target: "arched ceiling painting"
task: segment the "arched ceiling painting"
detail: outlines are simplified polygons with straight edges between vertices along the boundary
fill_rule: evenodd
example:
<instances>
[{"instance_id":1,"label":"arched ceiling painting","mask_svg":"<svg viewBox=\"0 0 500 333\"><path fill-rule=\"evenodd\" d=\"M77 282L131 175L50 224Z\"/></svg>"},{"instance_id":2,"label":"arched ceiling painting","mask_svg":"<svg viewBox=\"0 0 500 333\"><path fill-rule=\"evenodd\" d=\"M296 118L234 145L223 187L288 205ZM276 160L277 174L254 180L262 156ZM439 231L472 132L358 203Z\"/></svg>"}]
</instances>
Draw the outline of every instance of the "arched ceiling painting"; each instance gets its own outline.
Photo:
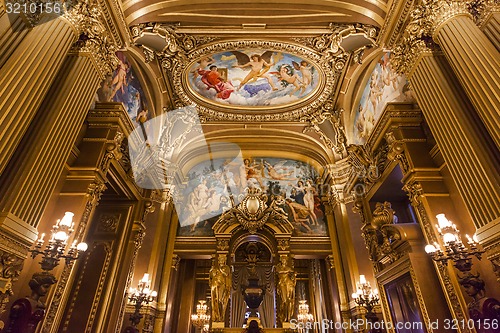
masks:
<instances>
[{"instance_id":1,"label":"arched ceiling painting","mask_svg":"<svg viewBox=\"0 0 500 333\"><path fill-rule=\"evenodd\" d=\"M179 236L206 236L213 235L211 227L220 215L230 207L230 195L236 203L244 192L246 187L257 187L267 194L269 200L274 196L281 195L285 200L283 207L295 228L293 233L297 236L327 236L327 230L324 209L320 199L322 188L319 184L319 173L307 163L300 161L280 158L258 157L252 157L241 160L221 159L210 160L196 165L188 172L187 181L179 191L179 201L184 203L179 214L180 227L178 232Z\"/></svg>"}]
</instances>

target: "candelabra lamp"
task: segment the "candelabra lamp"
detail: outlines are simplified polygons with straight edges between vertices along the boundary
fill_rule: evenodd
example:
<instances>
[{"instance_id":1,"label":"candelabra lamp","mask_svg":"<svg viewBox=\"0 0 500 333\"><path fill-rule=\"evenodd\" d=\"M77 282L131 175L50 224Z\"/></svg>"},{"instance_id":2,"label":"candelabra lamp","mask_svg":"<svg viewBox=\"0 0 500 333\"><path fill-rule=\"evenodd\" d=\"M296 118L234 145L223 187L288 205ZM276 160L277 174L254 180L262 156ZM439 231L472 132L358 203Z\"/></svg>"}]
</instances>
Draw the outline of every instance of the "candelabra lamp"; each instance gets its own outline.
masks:
<instances>
[{"instance_id":1,"label":"candelabra lamp","mask_svg":"<svg viewBox=\"0 0 500 333\"><path fill-rule=\"evenodd\" d=\"M454 224L446 218L445 214L438 214L436 217L438 221L436 227L443 241L445 249L443 251L437 241L432 244L428 244L425 248L426 252L431 255L432 259L445 265L447 265L448 261L453 261L454 265L460 272L465 274L464 278L471 275L472 263L472 257L475 256L480 261L484 250L479 249L479 245L474 234L473 238L466 234L467 242L467 246L463 244L459 231L455 224Z\"/></svg>"},{"instance_id":2,"label":"candelabra lamp","mask_svg":"<svg viewBox=\"0 0 500 333\"><path fill-rule=\"evenodd\" d=\"M307 300L300 300L299 302L297 319L301 324L299 327L299 332L307 332L308 330L308 323L313 321L313 315L309 313L309 305L307 304Z\"/></svg>"},{"instance_id":3,"label":"candelabra lamp","mask_svg":"<svg viewBox=\"0 0 500 333\"><path fill-rule=\"evenodd\" d=\"M374 323L378 321L378 317L373 311L374 307L379 303L378 289L372 290L370 283L366 279L364 275L360 275L359 281L357 284L357 292L353 293L352 296L353 300L360 306L366 309L366 315L365 315L367 322ZM372 330L373 333L378 332L378 330ZM372 327L375 325L371 325Z\"/></svg>"},{"instance_id":4,"label":"candelabra lamp","mask_svg":"<svg viewBox=\"0 0 500 333\"><path fill-rule=\"evenodd\" d=\"M32 250L30 250L32 258L42 255L40 263L42 271L34 274L29 282L29 286L32 292L29 297L16 300L12 305L9 316L10 322L5 332L34 332L39 322L43 319L45 311L45 304L39 299L47 294L51 286L57 282L56 278L51 272L54 268L58 266L61 259L64 259L67 265L76 260L87 250L87 244L82 242L77 245L77 241L73 242L68 251L66 252L67 242L74 230L73 212L66 212L63 218L57 221L52 228L50 238L46 244L45 239L45 233L41 234L40 238L36 241Z\"/></svg>"},{"instance_id":5,"label":"candelabra lamp","mask_svg":"<svg viewBox=\"0 0 500 333\"><path fill-rule=\"evenodd\" d=\"M193 325L194 326L199 329L204 333L209 331L209 327L210 315L206 312L208 312L208 307L205 300L199 300L197 305L196 308L196 313L191 315L191 321Z\"/></svg>"},{"instance_id":6,"label":"candelabra lamp","mask_svg":"<svg viewBox=\"0 0 500 333\"><path fill-rule=\"evenodd\" d=\"M143 317L140 311L144 303L146 305L155 300L158 292L151 290L151 282L149 278L149 274L145 273L143 277L139 282L137 288L130 288L128 296L128 301L134 305L134 313L131 314L129 319L132 325L125 328L124 332L129 333L139 333L137 327Z\"/></svg>"}]
</instances>

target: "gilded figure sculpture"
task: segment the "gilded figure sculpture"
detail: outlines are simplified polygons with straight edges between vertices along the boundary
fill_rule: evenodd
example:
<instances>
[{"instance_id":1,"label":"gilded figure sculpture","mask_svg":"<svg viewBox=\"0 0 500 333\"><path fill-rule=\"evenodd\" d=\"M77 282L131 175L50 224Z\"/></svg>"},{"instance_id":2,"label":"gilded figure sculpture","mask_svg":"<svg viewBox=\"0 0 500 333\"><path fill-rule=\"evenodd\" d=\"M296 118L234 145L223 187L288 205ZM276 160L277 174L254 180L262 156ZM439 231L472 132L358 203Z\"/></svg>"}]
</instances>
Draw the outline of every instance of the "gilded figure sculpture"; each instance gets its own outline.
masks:
<instances>
[{"instance_id":1,"label":"gilded figure sculpture","mask_svg":"<svg viewBox=\"0 0 500 333\"><path fill-rule=\"evenodd\" d=\"M288 258L285 254L280 257L280 263L276 267L276 271L278 279L277 292L279 299L278 317L282 323L289 322L292 318L294 314L295 291L296 281L296 273L291 265L288 264Z\"/></svg>"},{"instance_id":2,"label":"gilded figure sculpture","mask_svg":"<svg viewBox=\"0 0 500 333\"><path fill-rule=\"evenodd\" d=\"M209 273L209 282L211 290L212 308L212 317L214 322L224 322L225 314L231 291L231 272L230 268L226 263L226 255L218 255L218 261L214 263Z\"/></svg>"}]
</instances>

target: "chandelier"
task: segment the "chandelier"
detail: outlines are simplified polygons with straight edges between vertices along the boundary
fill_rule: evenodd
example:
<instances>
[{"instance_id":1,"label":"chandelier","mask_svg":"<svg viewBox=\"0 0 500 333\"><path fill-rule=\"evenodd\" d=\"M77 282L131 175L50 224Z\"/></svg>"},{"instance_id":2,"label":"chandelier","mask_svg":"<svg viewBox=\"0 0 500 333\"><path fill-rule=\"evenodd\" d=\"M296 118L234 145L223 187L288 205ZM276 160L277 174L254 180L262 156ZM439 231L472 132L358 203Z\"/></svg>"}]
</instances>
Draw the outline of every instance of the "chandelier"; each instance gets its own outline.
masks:
<instances>
[{"instance_id":1,"label":"chandelier","mask_svg":"<svg viewBox=\"0 0 500 333\"><path fill-rule=\"evenodd\" d=\"M467 246L463 244L462 240L456 225L446 218L445 214L438 214L436 217L438 221L436 227L444 243L444 250L441 249L440 245L436 242L426 245L425 250L428 254L430 254L433 260L447 264L449 260L453 261L456 268L463 273L471 271L472 265L472 256L476 256L480 260L484 250L479 250L477 239L475 235L472 237L466 234L467 242Z\"/></svg>"},{"instance_id":2,"label":"chandelier","mask_svg":"<svg viewBox=\"0 0 500 333\"><path fill-rule=\"evenodd\" d=\"M63 218L58 220L51 230L51 236L44 249L42 251L42 248L45 242L45 233L42 233L39 239L35 243L34 249L30 250L32 258L34 258L40 254L42 255L42 259L40 263L42 270L46 272L53 270L59 263L60 259L65 259L66 265L79 258L80 254L86 251L88 247L86 243L82 242L77 245L76 239L66 253L65 252L68 240L73 232L74 224L73 219L74 213L70 212L66 212Z\"/></svg>"},{"instance_id":3,"label":"chandelier","mask_svg":"<svg viewBox=\"0 0 500 333\"><path fill-rule=\"evenodd\" d=\"M193 325L197 328L198 328L203 332L208 332L209 330L209 326L210 316L211 315L207 314L208 309L208 305L207 305L205 300L199 300L197 305L196 308L196 313L191 315L191 321Z\"/></svg>"},{"instance_id":4,"label":"chandelier","mask_svg":"<svg viewBox=\"0 0 500 333\"><path fill-rule=\"evenodd\" d=\"M307 322L309 322L313 321L313 315L309 313L309 305L307 304L307 300L300 300L299 302L298 311L298 315L297 317L298 321L304 324L303 326L305 327Z\"/></svg>"},{"instance_id":5,"label":"chandelier","mask_svg":"<svg viewBox=\"0 0 500 333\"><path fill-rule=\"evenodd\" d=\"M149 278L149 274L145 273L143 277L139 282L137 288L130 288L128 297L129 301L133 304L135 309L133 314L131 314L130 319L132 327L136 327L139 323L143 316L140 312L143 304L148 304L153 301L157 296L157 292L151 289L151 282Z\"/></svg>"},{"instance_id":6,"label":"chandelier","mask_svg":"<svg viewBox=\"0 0 500 333\"><path fill-rule=\"evenodd\" d=\"M352 297L357 304L364 307L367 311L367 318L368 318L374 315L373 310L374 306L378 304L379 300L378 289L372 290L370 283L366 279L364 275L360 275L359 281L357 284L357 292L353 293Z\"/></svg>"}]
</instances>

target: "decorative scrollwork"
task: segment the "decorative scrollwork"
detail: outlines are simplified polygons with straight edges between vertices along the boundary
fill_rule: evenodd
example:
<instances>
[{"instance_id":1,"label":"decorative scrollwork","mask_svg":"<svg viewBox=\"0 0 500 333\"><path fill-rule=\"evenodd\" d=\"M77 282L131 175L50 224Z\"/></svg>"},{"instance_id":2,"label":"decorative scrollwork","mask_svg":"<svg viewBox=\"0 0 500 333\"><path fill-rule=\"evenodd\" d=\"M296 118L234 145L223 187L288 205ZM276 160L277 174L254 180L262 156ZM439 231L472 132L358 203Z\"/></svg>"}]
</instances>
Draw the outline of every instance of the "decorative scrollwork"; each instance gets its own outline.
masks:
<instances>
[{"instance_id":1,"label":"decorative scrollwork","mask_svg":"<svg viewBox=\"0 0 500 333\"><path fill-rule=\"evenodd\" d=\"M373 185L381 176L386 167L388 160L388 155L389 147L386 142L373 152L371 150L368 146L362 145L350 145L346 148L349 154L348 161L351 166L351 174L364 184L367 188Z\"/></svg>"},{"instance_id":2,"label":"decorative scrollwork","mask_svg":"<svg viewBox=\"0 0 500 333\"><path fill-rule=\"evenodd\" d=\"M319 114L307 116L302 118L301 121L306 121L310 124L303 130L303 133L313 131L317 133L328 148L333 149L336 153L341 155L345 152L347 141L341 115L344 110L342 109L333 111L333 101L330 100L324 103ZM326 134L327 132L331 135Z\"/></svg>"},{"instance_id":3,"label":"decorative scrollwork","mask_svg":"<svg viewBox=\"0 0 500 333\"><path fill-rule=\"evenodd\" d=\"M262 229L265 224L269 222L276 224L284 223L288 223L288 217L282 207L285 203L283 196L277 196L273 197L269 206L266 204L267 200L267 195L261 192L260 188L253 187L247 189L247 194L239 204L222 214L214 226L220 224L230 224L237 223L241 224L243 228L253 234Z\"/></svg>"}]
</instances>

